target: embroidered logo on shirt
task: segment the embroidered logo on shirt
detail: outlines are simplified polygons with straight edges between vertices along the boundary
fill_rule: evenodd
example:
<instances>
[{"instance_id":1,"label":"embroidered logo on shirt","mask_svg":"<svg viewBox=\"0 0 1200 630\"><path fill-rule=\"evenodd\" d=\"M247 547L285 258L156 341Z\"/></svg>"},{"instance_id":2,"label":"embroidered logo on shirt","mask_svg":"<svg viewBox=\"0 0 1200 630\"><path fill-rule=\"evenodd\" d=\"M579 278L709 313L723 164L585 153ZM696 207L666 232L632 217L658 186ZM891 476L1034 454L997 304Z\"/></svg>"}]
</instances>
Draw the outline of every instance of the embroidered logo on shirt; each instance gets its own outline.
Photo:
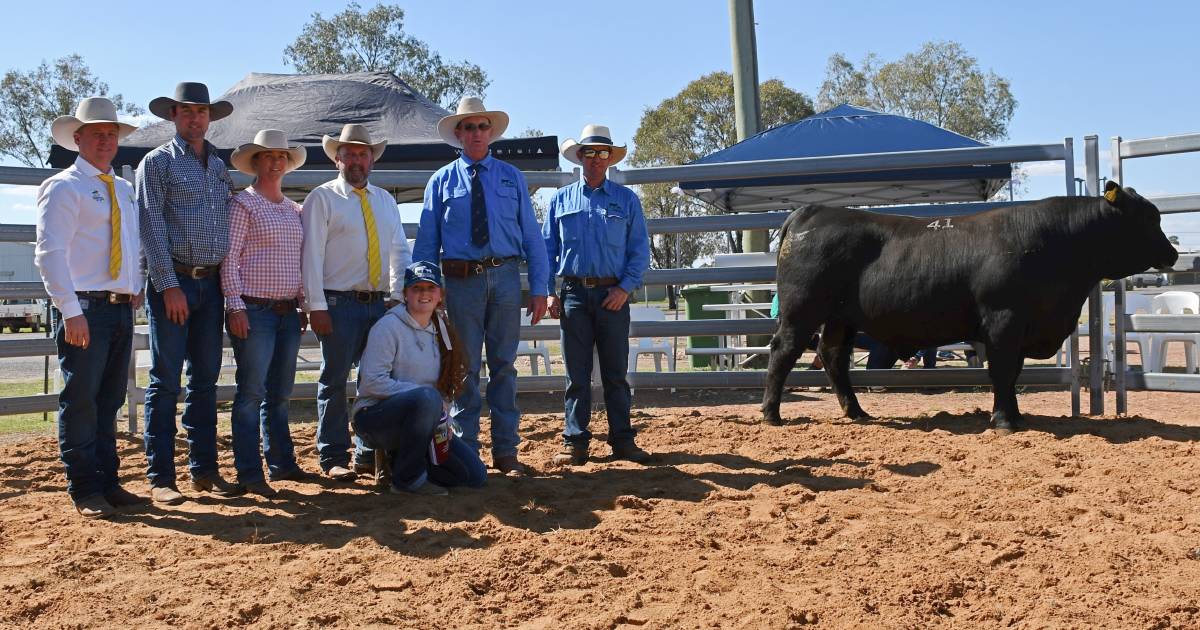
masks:
<instances>
[{"instance_id":1,"label":"embroidered logo on shirt","mask_svg":"<svg viewBox=\"0 0 1200 630\"><path fill-rule=\"evenodd\" d=\"M103 195L98 191L93 189L91 196L95 201L99 202L103 202L105 199Z\"/></svg>"}]
</instances>

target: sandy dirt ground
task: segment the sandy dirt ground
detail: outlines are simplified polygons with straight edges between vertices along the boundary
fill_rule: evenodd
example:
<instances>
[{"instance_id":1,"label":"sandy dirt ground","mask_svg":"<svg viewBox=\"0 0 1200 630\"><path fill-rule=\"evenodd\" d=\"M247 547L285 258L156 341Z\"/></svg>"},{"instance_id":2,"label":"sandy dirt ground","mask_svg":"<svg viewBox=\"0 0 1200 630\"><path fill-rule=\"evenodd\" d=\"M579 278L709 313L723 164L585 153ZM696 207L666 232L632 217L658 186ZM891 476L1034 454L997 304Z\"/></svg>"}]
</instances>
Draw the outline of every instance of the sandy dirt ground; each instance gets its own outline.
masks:
<instances>
[{"instance_id":1,"label":"sandy dirt ground","mask_svg":"<svg viewBox=\"0 0 1200 630\"><path fill-rule=\"evenodd\" d=\"M593 447L594 462L568 471L550 466L562 420L553 400L525 400L522 458L541 471L533 478L492 477L485 490L455 491L450 498L407 498L375 492L367 483L279 482L276 500L191 495L181 507L132 510L107 521L84 521L69 504L54 439L42 436L0 443L0 625L8 627L136 627L683 628L990 628L1198 628L1200 616L1200 395L1131 392L1131 418L1068 418L1069 395L1061 391L1024 393L1020 401L1031 428L1007 437L987 430L988 392L863 393L860 400L879 420L861 425L845 421L829 392L792 392L784 403L785 427L758 424L757 392L637 392L638 441L657 456L649 466L608 461L602 433ZM146 493L140 442L121 437L122 477L128 488ZM311 424L293 429L304 467L316 470ZM228 436L222 436L222 468L232 474ZM178 464L183 477L185 445L180 439Z\"/></svg>"}]
</instances>

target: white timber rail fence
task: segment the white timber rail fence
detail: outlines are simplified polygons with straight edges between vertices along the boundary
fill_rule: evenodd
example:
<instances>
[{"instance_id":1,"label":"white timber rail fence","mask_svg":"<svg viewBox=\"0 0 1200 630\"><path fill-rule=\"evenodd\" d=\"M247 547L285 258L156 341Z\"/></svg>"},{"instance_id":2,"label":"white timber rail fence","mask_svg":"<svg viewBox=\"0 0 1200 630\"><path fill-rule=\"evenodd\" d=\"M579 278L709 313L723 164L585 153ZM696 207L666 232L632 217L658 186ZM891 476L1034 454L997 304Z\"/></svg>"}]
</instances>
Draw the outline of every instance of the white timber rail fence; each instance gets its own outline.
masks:
<instances>
[{"instance_id":1,"label":"white timber rail fence","mask_svg":"<svg viewBox=\"0 0 1200 630\"><path fill-rule=\"evenodd\" d=\"M1060 161L1064 164L1066 193L1075 195L1073 138L1054 143L882 153L609 170L609 178L616 183L631 185L679 182L880 171L901 168L925 168ZM854 370L855 386L924 387L990 386L986 370L979 368L944 368L935 370ZM771 335L777 326L774 318L630 322L631 338L709 335ZM757 388L765 385L765 370L687 372L633 372L628 376L632 388ZM779 228L790 212L782 211L655 219L647 221L650 234ZM646 286L710 283L775 282L775 265L711 268L651 269L644 276ZM1077 335L1073 334L1068 367L1030 367L1023 370L1017 383L1035 386L1071 386L1073 415L1078 415L1081 375L1076 349ZM1013 204L1005 203L972 203L968 204L896 206L866 209L884 213L923 217L954 216ZM0 398L0 415L57 410L57 394ZM0 340L0 358L27 356L56 356L54 339ZM377 171L372 174L372 183L387 189L423 188L433 171ZM38 185L57 170L0 166L0 184ZM42 284L35 282L0 282L0 299L47 299ZM314 187L337 176L335 171L300 170L287 174L284 184L287 189ZM517 377L519 392L552 392L564 390L563 375ZM579 179L577 172L525 172L526 181L533 188L565 186ZM128 384L128 424L130 432L137 431L137 405L144 403L144 389L136 383L136 360L132 360ZM34 225L0 225L0 241L32 242L35 238ZM824 372L794 369L786 383L790 386L827 386ZM522 326L521 340L558 340L557 326ZM316 383L297 383L292 399L315 399ZM218 386L218 401L231 401L236 387L231 385ZM134 352L150 347L145 333L134 334ZM319 345L311 330L302 339L301 349ZM245 186L250 179L233 172L235 184ZM415 238L417 225L405 224L408 237ZM132 174L127 167L121 175L132 181ZM1089 381L1099 383L1103 373Z\"/></svg>"},{"instance_id":2,"label":"white timber rail fence","mask_svg":"<svg viewBox=\"0 0 1200 630\"><path fill-rule=\"evenodd\" d=\"M1113 373L1114 371L1117 414L1127 414L1127 390L1143 390L1189 392L1200 392L1200 375L1129 370L1126 351L1126 333L1194 333L1200 340L1200 314L1183 315L1173 314L1125 314L1125 283L1117 283L1114 298L1115 347ZM1128 140L1116 135L1111 141L1111 179L1124 186L1129 184L1124 177L1124 161L1130 159L1186 153L1200 153L1200 133L1194 133ZM1152 199L1162 215L1200 212L1200 193L1156 197Z\"/></svg>"}]
</instances>

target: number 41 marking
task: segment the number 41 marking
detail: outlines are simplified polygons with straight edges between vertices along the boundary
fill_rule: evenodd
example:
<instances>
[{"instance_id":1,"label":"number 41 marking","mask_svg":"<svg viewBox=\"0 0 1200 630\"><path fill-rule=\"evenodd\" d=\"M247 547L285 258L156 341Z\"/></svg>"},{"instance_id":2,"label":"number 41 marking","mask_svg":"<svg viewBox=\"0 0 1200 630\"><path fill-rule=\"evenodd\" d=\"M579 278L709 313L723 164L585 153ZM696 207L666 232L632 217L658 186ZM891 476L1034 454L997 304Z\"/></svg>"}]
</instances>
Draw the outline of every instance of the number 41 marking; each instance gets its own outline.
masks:
<instances>
[{"instance_id":1,"label":"number 41 marking","mask_svg":"<svg viewBox=\"0 0 1200 630\"><path fill-rule=\"evenodd\" d=\"M935 230L946 229L953 229L954 227L951 222L951 218L946 218L942 219L939 219L932 222L925 227Z\"/></svg>"}]
</instances>

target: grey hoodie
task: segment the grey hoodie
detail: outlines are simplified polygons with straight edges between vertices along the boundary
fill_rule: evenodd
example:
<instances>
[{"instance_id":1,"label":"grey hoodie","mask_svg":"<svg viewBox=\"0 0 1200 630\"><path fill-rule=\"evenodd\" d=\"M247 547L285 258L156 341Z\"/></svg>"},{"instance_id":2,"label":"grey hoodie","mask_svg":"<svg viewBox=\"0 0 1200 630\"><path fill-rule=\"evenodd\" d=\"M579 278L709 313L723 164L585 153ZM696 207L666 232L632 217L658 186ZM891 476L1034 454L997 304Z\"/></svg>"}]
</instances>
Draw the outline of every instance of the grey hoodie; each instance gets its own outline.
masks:
<instances>
[{"instance_id":1,"label":"grey hoodie","mask_svg":"<svg viewBox=\"0 0 1200 630\"><path fill-rule=\"evenodd\" d=\"M422 386L436 386L440 367L440 350L435 336L436 332L432 323L422 328L408 312L405 304L401 303L388 311L370 330L367 343L361 358L358 371L358 397L349 415L352 419L359 410L399 393Z\"/></svg>"}]
</instances>

